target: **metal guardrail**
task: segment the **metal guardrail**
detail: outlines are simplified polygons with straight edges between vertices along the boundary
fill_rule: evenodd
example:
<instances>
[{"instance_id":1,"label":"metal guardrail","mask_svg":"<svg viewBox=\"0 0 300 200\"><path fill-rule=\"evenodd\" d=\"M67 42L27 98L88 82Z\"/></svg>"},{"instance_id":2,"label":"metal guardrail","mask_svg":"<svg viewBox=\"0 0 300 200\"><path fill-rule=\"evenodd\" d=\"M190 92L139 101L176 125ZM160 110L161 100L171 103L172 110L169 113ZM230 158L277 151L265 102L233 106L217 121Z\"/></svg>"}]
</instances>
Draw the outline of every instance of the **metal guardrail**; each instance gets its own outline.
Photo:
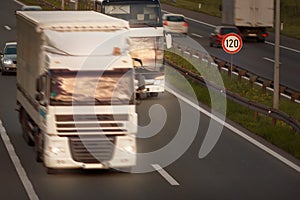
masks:
<instances>
[{"instance_id":1,"label":"metal guardrail","mask_svg":"<svg viewBox=\"0 0 300 200\"><path fill-rule=\"evenodd\" d=\"M227 90L223 91L225 90L216 85L215 84L205 80L201 75L191 72L167 60L164 62L177 70L185 76L186 76L207 87L216 91L226 94L227 98L228 98L256 112L267 115L274 119L279 120L280 120L291 126L294 130L300 134L300 123L285 113L280 111L276 109L271 108L245 98L235 94L234 93ZM204 54L200 52L195 52L193 49L192 52L188 52L188 50L183 48L179 45L175 44L175 48L184 49L184 51L187 51L190 56L195 56L200 58L198 59L202 59L202 58L206 59L208 54ZM229 64L221 60L222 64L221 66L219 65L220 60L216 58L211 58L214 60L212 61L218 60L219 62L216 62L218 68L222 67L227 64L228 65ZM238 74L242 74L238 72L238 71L244 69L239 69L235 68L235 70ZM268 85L261 80L262 84L264 86ZM256 81L261 79L256 78ZM247 75L247 73L242 73L245 75ZM251 76L256 76L252 74L251 74ZM229 68L228 66L228 70L230 70Z\"/></svg>"},{"instance_id":2,"label":"metal guardrail","mask_svg":"<svg viewBox=\"0 0 300 200\"><path fill-rule=\"evenodd\" d=\"M273 89L273 81L264 78L259 76L254 73L242 68L242 67L234 65L228 62L214 56L208 55L208 53L207 52L203 52L193 49L186 47L183 45L177 43L173 43L173 47L178 49L182 51L182 53L186 53L190 55L192 58L192 56L197 57L200 59L205 59L212 63L214 62L220 70L221 69L225 69L230 73L235 73L242 77L247 78L253 82L260 84L264 89L269 88ZM281 84L280 87L280 94L281 94L295 102L300 103L300 91L295 90Z\"/></svg>"}]
</instances>

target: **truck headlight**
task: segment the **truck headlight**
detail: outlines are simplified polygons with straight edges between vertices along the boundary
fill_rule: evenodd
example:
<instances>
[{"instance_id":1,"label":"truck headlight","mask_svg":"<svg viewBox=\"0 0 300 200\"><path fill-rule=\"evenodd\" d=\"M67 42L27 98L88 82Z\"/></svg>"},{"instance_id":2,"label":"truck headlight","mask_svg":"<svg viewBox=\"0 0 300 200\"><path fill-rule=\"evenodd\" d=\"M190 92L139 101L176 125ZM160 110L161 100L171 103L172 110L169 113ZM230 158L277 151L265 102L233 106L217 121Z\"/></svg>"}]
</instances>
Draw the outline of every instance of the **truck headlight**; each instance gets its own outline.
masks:
<instances>
[{"instance_id":1,"label":"truck headlight","mask_svg":"<svg viewBox=\"0 0 300 200\"><path fill-rule=\"evenodd\" d=\"M164 84L164 76L158 76L160 77L156 77L154 81L154 85L160 85Z\"/></svg>"},{"instance_id":2,"label":"truck headlight","mask_svg":"<svg viewBox=\"0 0 300 200\"><path fill-rule=\"evenodd\" d=\"M59 147L49 146L49 151L53 154L57 155L61 154L65 152L64 149L65 148Z\"/></svg>"},{"instance_id":3,"label":"truck headlight","mask_svg":"<svg viewBox=\"0 0 300 200\"><path fill-rule=\"evenodd\" d=\"M135 154L136 152L136 148L134 139L130 139L126 138L127 139L120 139L119 142L119 150L120 150L126 153Z\"/></svg>"},{"instance_id":4,"label":"truck headlight","mask_svg":"<svg viewBox=\"0 0 300 200\"><path fill-rule=\"evenodd\" d=\"M14 62L10 59L5 59L4 58L3 63L7 65L10 65Z\"/></svg>"},{"instance_id":5,"label":"truck headlight","mask_svg":"<svg viewBox=\"0 0 300 200\"><path fill-rule=\"evenodd\" d=\"M132 154L136 153L135 147L131 145L127 145L129 146L124 146L121 150L127 153L131 153Z\"/></svg>"},{"instance_id":6,"label":"truck headlight","mask_svg":"<svg viewBox=\"0 0 300 200\"><path fill-rule=\"evenodd\" d=\"M55 156L61 156L65 155L65 145L64 141L50 141L52 142L47 145L48 146L47 149L49 153Z\"/></svg>"}]
</instances>

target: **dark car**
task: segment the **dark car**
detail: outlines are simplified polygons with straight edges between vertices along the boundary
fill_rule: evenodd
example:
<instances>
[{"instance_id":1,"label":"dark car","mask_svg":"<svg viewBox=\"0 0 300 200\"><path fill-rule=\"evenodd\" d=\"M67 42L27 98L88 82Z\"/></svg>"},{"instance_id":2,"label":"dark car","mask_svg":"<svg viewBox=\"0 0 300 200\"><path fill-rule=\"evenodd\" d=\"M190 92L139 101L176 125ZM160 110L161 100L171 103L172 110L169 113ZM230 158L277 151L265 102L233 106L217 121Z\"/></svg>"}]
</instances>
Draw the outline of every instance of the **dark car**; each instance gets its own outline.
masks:
<instances>
[{"instance_id":1,"label":"dark car","mask_svg":"<svg viewBox=\"0 0 300 200\"><path fill-rule=\"evenodd\" d=\"M16 72L17 66L17 43L15 42L7 42L5 45L4 50L5 51L1 52L1 69L2 75L3 75L8 72Z\"/></svg>"},{"instance_id":2,"label":"dark car","mask_svg":"<svg viewBox=\"0 0 300 200\"><path fill-rule=\"evenodd\" d=\"M222 40L225 35L230 33L234 33L239 34L239 30L236 27L232 26L217 26L214 31L214 32L210 34L209 39L209 46L213 47L214 46L218 47L222 46Z\"/></svg>"}]
</instances>

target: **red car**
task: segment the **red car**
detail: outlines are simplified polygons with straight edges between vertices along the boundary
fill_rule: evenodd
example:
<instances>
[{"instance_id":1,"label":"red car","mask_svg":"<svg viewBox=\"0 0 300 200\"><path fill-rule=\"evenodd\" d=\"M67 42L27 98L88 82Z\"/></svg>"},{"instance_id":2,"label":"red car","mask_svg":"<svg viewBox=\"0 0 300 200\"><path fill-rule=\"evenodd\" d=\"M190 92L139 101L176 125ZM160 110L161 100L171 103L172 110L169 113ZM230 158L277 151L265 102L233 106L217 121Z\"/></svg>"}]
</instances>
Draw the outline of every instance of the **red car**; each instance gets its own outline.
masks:
<instances>
[{"instance_id":1,"label":"red car","mask_svg":"<svg viewBox=\"0 0 300 200\"><path fill-rule=\"evenodd\" d=\"M239 30L236 27L232 26L217 26L214 31L214 32L210 34L209 39L209 46L211 47L216 46L214 47L218 47L222 46L222 40L225 35L230 33L234 33L239 34Z\"/></svg>"}]
</instances>

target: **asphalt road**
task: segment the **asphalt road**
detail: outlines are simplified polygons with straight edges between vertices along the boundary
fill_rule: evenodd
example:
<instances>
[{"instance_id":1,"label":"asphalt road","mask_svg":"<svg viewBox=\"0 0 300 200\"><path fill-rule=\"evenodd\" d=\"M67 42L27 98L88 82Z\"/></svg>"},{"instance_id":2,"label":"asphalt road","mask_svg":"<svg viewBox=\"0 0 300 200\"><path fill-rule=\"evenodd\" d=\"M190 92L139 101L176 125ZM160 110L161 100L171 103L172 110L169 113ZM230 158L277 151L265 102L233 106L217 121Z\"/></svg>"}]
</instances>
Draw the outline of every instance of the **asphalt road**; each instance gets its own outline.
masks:
<instances>
[{"instance_id":1,"label":"asphalt road","mask_svg":"<svg viewBox=\"0 0 300 200\"><path fill-rule=\"evenodd\" d=\"M26 145L21 135L21 130L15 109L16 97L15 75L0 76L0 89L1 93L0 108L0 118L5 129L1 129L0 150L0 199L7 200L22 199L39 199L43 200L62 199L66 200L73 199L178 199L294 199L300 196L299 186L300 182L300 177L298 172L238 135L231 129L224 127L217 143L208 156L200 159L198 155L204 138L209 130L210 118L177 96L166 92L158 98L148 99L140 103L137 107L139 119L139 135L144 135L147 130L152 137L138 139L138 151L145 154L164 148L172 143L168 151L160 154L155 153L150 157L138 157L138 167L148 162L152 164L163 166L165 171L171 178L165 178L155 170L151 172L134 174L120 173L113 170L67 170L54 175L48 175L43 165L35 161L33 148ZM13 18L13 12L18 5L10 1L2 1L0 5L1 25L5 24L14 27L14 21L10 22L3 19ZM8 31L4 28L0 28L1 44L15 37L15 30ZM164 162L177 156L179 152L184 154L168 165ZM152 126L156 127L163 125L157 133L147 127ZM181 140L173 142L177 136L182 136ZM25 174L17 174L24 170ZM13 145L14 152L10 145Z\"/></svg>"},{"instance_id":2,"label":"asphalt road","mask_svg":"<svg viewBox=\"0 0 300 200\"><path fill-rule=\"evenodd\" d=\"M266 43L257 43L249 41L244 43L242 50L237 54L233 55L233 64L241 67L261 77L271 80L273 80L274 66L274 34L270 32L270 35L267 39ZM188 35L196 41L200 43L205 50L211 55L230 62L230 54L226 53L220 48L209 47L208 39L210 34L216 25L221 25L221 19L178 8L166 5L161 6L164 11L183 14L190 19L188 20L189 26L189 31ZM295 39L289 38L282 35L280 39L281 44L280 53L280 83L294 90L300 91L300 79L297 77L300 73L300 47L300 41Z\"/></svg>"}]
</instances>

